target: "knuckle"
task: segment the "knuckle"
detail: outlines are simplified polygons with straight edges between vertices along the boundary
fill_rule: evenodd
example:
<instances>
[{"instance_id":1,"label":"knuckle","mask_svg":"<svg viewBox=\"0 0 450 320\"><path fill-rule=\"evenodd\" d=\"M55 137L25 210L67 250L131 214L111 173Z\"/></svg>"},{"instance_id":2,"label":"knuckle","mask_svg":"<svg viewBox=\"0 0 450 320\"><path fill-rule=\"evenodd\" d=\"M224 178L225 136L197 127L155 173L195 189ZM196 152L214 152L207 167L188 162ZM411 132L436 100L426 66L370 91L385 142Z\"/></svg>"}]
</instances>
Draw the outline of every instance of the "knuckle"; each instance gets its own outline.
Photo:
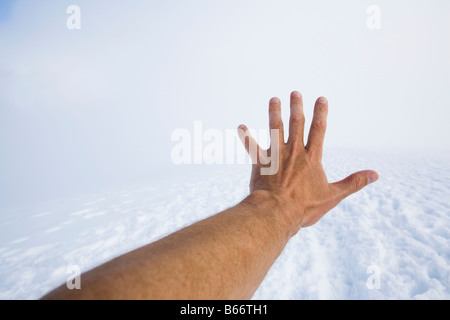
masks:
<instances>
[{"instance_id":1,"label":"knuckle","mask_svg":"<svg viewBox=\"0 0 450 320\"><path fill-rule=\"evenodd\" d=\"M273 119L275 120L271 120L271 127L278 128L282 127L283 125L283 123L281 119Z\"/></svg>"},{"instance_id":2,"label":"knuckle","mask_svg":"<svg viewBox=\"0 0 450 320\"><path fill-rule=\"evenodd\" d=\"M305 116L302 114L295 114L291 115L291 122L294 124L301 124L305 123Z\"/></svg>"},{"instance_id":3,"label":"knuckle","mask_svg":"<svg viewBox=\"0 0 450 320\"><path fill-rule=\"evenodd\" d=\"M354 190L357 191L361 190L364 187L365 183L362 178L356 178L355 180L354 178L353 184Z\"/></svg>"},{"instance_id":4,"label":"knuckle","mask_svg":"<svg viewBox=\"0 0 450 320\"><path fill-rule=\"evenodd\" d=\"M325 132L327 128L327 122L322 120L316 120L312 123L312 127L316 130L321 133L325 133Z\"/></svg>"}]
</instances>

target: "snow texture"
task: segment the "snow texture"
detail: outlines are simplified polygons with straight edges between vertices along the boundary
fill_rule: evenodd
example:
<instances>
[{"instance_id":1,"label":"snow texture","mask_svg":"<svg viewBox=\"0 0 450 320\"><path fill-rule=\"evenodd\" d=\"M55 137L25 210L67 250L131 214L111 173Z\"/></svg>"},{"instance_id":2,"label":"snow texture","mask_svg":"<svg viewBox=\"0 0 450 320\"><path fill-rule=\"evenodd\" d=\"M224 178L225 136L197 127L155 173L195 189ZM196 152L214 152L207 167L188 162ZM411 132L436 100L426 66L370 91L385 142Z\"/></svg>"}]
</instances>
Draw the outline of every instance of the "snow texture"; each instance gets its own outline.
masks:
<instances>
[{"instance_id":1,"label":"snow texture","mask_svg":"<svg viewBox=\"0 0 450 320\"><path fill-rule=\"evenodd\" d=\"M434 153L430 152L377 150L328 150L323 162L330 181L338 181L356 170L375 169L380 175L379 181L345 200L314 226L300 231L289 243L266 277L256 294L254 299L450 299L450 211L450 156L447 152ZM86 271L119 255L158 239L192 223L236 204L248 194L249 166L214 166L204 170L204 174L181 176L178 180L154 181L145 186L137 186L39 205L0 209L0 299L37 299L52 289L66 282L71 266L75 265ZM376 276L379 281L379 288L373 286Z\"/></svg>"}]
</instances>

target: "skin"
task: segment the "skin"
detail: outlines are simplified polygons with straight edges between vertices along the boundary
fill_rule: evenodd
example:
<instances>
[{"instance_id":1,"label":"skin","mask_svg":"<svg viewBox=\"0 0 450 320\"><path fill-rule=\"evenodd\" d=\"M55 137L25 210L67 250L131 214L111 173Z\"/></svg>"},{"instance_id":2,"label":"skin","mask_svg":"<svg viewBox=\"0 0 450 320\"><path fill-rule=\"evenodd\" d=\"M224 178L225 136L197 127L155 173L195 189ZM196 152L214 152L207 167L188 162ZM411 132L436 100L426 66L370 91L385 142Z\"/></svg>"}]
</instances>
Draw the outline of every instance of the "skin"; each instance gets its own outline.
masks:
<instances>
[{"instance_id":1,"label":"skin","mask_svg":"<svg viewBox=\"0 0 450 320\"><path fill-rule=\"evenodd\" d=\"M378 179L378 173L370 170L357 172L338 182L329 184L321 162L323 146L327 124L328 102L324 97L317 99L308 139L305 145L304 136L305 119L301 94L296 91L291 94L289 132L289 139L285 142L281 112L281 101L277 98L270 99L269 110L270 128L279 130L279 141L272 141L269 150L265 151L259 148L243 124L237 131L254 161L250 185L250 195L237 205L155 242L117 258L81 276L82 290L70 290L64 285L49 293L43 299L231 299L250 299L287 243L299 230L313 225L344 199ZM265 153L269 155L279 150L278 173L271 175L262 175L260 169L268 165L261 160Z\"/></svg>"}]
</instances>

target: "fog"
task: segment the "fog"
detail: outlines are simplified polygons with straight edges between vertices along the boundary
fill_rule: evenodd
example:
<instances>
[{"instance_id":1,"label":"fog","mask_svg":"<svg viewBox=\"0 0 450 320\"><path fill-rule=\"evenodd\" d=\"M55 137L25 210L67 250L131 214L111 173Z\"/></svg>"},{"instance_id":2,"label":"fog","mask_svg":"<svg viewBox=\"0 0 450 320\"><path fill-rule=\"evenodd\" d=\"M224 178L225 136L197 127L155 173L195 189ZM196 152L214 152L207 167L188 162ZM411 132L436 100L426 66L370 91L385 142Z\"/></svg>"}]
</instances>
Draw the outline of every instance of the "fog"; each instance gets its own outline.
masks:
<instances>
[{"instance_id":1,"label":"fog","mask_svg":"<svg viewBox=\"0 0 450 320\"><path fill-rule=\"evenodd\" d=\"M171 133L180 128L193 131L195 121L202 121L204 128L232 129L243 123L254 129L267 129L267 103L272 96L280 97L285 107L283 117L288 120L288 100L291 90L300 90L304 95L306 117L310 119L315 98L326 95L330 103L329 126L325 148L417 148L450 149L449 104L446 94L450 85L450 2L446 1L234 1L61 1L1 0L0 11L0 207L29 203L73 195L138 180L157 179L181 170L195 170L194 166L175 167L171 160ZM81 29L67 29L67 7L75 4L81 8ZM380 8L380 29L369 29L367 24L370 14L366 10L372 4Z\"/></svg>"}]
</instances>

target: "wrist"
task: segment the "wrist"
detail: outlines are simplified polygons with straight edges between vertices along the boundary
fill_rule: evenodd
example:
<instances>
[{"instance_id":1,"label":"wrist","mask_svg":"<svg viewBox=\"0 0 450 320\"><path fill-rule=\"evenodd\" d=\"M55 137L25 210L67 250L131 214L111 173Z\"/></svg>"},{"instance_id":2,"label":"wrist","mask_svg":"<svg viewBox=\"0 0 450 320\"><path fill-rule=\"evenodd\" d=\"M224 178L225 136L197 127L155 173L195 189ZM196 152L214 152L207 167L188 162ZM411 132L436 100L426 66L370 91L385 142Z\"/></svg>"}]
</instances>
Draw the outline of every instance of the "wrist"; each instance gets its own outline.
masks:
<instances>
[{"instance_id":1,"label":"wrist","mask_svg":"<svg viewBox=\"0 0 450 320\"><path fill-rule=\"evenodd\" d=\"M276 194L266 190L258 190L251 193L243 202L243 203L248 205L255 209L256 214L260 215L263 213L268 213L274 220L275 224L279 227L280 231L286 235L289 239L299 232L301 224L297 217L302 216L294 213L300 209L298 208L293 208L289 204L289 202L284 200Z\"/></svg>"}]
</instances>

